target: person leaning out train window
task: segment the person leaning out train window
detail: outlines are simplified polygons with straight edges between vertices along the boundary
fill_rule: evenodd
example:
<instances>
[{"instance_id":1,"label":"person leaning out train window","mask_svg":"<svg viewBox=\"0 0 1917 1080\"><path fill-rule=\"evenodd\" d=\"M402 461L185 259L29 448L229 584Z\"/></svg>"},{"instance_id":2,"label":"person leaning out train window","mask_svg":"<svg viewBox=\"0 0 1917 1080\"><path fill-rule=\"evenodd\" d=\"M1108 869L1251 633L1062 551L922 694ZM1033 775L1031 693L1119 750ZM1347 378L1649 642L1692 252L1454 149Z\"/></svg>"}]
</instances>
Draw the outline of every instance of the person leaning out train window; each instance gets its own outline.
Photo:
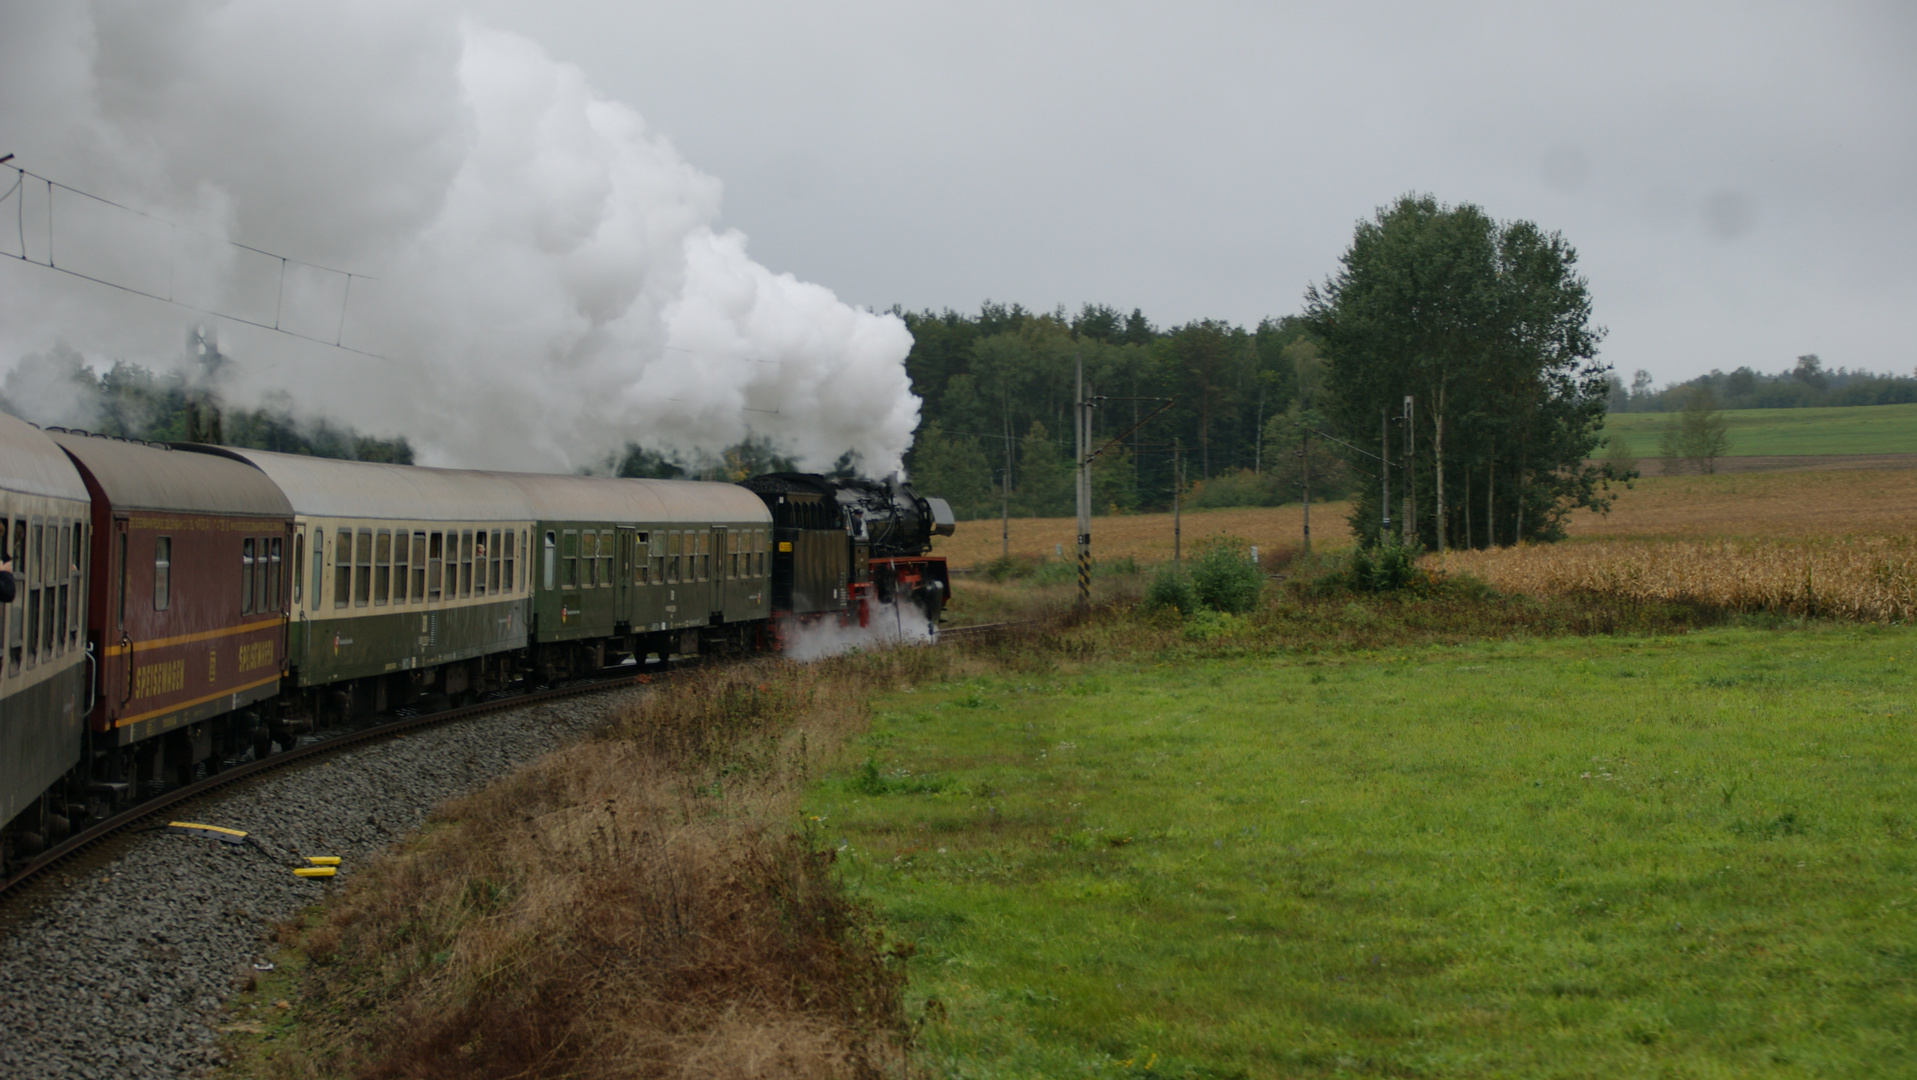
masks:
<instances>
[{"instance_id":1,"label":"person leaning out train window","mask_svg":"<svg viewBox=\"0 0 1917 1080\"><path fill-rule=\"evenodd\" d=\"M13 565L11 558L0 556L0 603L12 603L16 594L16 585L12 571Z\"/></svg>"}]
</instances>

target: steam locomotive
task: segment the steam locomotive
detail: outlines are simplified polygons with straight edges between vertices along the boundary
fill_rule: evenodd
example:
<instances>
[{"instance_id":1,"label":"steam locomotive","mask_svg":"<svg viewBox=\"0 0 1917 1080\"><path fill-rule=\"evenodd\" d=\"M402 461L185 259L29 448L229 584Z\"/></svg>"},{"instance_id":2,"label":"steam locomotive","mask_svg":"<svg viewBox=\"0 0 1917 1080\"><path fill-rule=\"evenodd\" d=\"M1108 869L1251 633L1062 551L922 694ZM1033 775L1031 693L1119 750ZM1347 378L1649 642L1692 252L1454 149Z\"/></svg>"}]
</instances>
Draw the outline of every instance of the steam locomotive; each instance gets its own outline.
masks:
<instances>
[{"instance_id":1,"label":"steam locomotive","mask_svg":"<svg viewBox=\"0 0 1917 1080\"><path fill-rule=\"evenodd\" d=\"M904 484L780 472L733 484L455 470L333 460L209 445L144 443L32 425L0 414L0 549L13 553L18 596L0 612L0 860L11 864L142 794L288 747L313 726L406 708L445 708L518 684L559 680L654 656L774 649L806 623L862 624L911 617L935 631L950 590L944 558L930 554L932 538L953 533L950 508Z\"/></svg>"}]
</instances>

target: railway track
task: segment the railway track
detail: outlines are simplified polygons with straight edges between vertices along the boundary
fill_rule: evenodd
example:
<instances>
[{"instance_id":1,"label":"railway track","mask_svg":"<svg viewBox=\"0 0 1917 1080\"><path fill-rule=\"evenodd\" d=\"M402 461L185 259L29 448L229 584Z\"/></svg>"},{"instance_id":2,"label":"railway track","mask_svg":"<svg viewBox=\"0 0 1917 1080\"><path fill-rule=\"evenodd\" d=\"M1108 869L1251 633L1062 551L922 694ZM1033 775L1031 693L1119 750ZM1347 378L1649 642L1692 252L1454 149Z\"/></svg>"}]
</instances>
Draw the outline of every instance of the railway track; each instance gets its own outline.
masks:
<instances>
[{"instance_id":1,"label":"railway track","mask_svg":"<svg viewBox=\"0 0 1917 1080\"><path fill-rule=\"evenodd\" d=\"M229 766L197 782L151 797L72 836L25 863L18 871L0 882L0 904L20 892L25 885L101 843L172 808L260 774L414 730L467 719L488 713L645 683L656 676L657 672L627 672L518 693L507 693L465 706L395 719L385 723L333 735L265 757Z\"/></svg>"},{"instance_id":2,"label":"railway track","mask_svg":"<svg viewBox=\"0 0 1917 1080\"><path fill-rule=\"evenodd\" d=\"M613 674L515 694L509 693L461 707L395 719L388 722L327 737L270 756L229 766L199 781L147 799L76 834L26 862L18 871L0 881L0 904L20 892L25 885L96 846L172 808L261 774L411 731L467 719L492 712L646 683L662 672L632 672L615 667ZM954 627L940 630L940 639L989 636L1022 623L1003 622Z\"/></svg>"}]
</instances>

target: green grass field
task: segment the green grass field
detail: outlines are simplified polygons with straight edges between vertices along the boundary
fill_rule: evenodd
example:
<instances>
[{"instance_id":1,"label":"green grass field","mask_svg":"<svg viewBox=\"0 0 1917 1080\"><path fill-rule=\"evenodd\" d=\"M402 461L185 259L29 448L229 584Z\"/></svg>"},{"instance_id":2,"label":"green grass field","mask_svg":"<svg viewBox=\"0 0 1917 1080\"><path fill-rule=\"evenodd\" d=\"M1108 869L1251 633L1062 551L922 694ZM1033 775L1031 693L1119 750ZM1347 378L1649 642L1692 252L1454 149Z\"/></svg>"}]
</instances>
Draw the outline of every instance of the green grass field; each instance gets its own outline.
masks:
<instances>
[{"instance_id":1,"label":"green grass field","mask_svg":"<svg viewBox=\"0 0 1917 1080\"><path fill-rule=\"evenodd\" d=\"M928 1069L950 1077L1629 1076L1909 1076L1917 1056L1917 811L1912 698L1917 632L1896 627L1707 631L1667 638L1557 638L1295 657L1090 664L1068 673L932 686L886 696L848 767L813 786L808 825L892 934L916 942L908 988Z\"/></svg>"},{"instance_id":2,"label":"green grass field","mask_svg":"<svg viewBox=\"0 0 1917 1080\"><path fill-rule=\"evenodd\" d=\"M1739 410L1722 412L1730 439L1729 456L1740 456L1917 453L1917 404L1821 408ZM1606 419L1606 434L1622 434L1639 458L1655 457L1665 425L1676 423L1677 413L1612 413Z\"/></svg>"}]
</instances>

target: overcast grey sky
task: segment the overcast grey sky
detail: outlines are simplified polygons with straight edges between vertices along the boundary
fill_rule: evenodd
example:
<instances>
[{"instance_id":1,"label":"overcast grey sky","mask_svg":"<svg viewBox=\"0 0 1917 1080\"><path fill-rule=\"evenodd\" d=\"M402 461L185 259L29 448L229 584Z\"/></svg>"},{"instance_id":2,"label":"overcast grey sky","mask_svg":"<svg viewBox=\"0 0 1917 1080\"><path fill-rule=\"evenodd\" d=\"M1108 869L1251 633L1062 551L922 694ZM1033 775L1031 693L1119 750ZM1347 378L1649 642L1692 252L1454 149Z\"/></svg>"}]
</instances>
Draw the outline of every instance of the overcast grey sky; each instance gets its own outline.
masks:
<instances>
[{"instance_id":1,"label":"overcast grey sky","mask_svg":"<svg viewBox=\"0 0 1917 1080\"><path fill-rule=\"evenodd\" d=\"M1907 3L1310 4L712 2L688 5L480 0L480 18L534 38L609 96L633 106L695 166L724 182L723 224L746 232L755 259L866 305L973 309L986 297L1041 308L1092 301L1141 308L1162 325L1207 316L1247 323L1296 311L1304 285L1331 273L1357 219L1407 190L1559 229L1579 248L1608 337L1602 355L1624 373L1647 367L1662 381L1744 364L1775 371L1807 351L1834 365L1910 372L1917 361L1906 327L1916 309L1917 7Z\"/></svg>"}]
</instances>

